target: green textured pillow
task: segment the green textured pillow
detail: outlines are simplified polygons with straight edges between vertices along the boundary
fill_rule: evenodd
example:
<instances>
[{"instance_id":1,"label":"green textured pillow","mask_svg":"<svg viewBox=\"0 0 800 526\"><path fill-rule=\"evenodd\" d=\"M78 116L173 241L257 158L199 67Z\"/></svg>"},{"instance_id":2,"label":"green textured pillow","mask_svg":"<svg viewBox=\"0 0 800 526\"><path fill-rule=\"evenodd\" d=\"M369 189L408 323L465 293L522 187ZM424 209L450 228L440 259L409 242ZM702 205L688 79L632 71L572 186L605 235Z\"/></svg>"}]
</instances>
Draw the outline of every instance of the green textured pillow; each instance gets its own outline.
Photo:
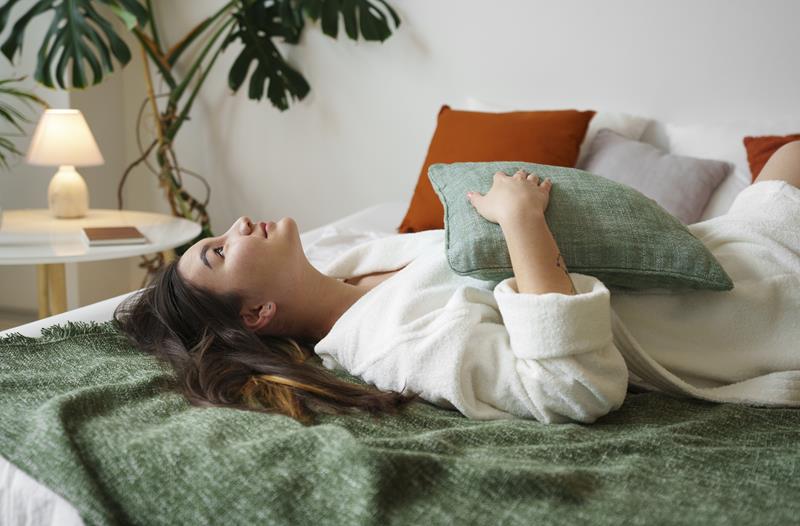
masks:
<instances>
[{"instance_id":1,"label":"green textured pillow","mask_svg":"<svg viewBox=\"0 0 800 526\"><path fill-rule=\"evenodd\" d=\"M489 192L494 173L501 171L510 175L521 169L552 180L553 185L545 217L570 272L595 276L610 287L618 289L698 289L729 290L733 288L732 281L708 249L677 219L652 200L630 187L578 169L520 162L434 164L429 168L428 176L445 209L446 247L449 265L455 273L490 281L498 281L514 275L502 229L478 214L466 197L467 191Z\"/></svg>"}]
</instances>

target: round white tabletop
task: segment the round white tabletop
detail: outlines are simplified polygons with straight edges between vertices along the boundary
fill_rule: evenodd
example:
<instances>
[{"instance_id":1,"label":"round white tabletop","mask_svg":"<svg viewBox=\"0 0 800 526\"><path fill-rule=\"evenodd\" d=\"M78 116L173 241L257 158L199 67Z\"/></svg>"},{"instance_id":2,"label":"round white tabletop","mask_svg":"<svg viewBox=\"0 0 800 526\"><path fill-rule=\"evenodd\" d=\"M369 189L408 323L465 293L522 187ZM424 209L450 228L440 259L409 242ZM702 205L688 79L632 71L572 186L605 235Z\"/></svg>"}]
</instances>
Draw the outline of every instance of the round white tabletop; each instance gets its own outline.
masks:
<instances>
[{"instance_id":1,"label":"round white tabletop","mask_svg":"<svg viewBox=\"0 0 800 526\"><path fill-rule=\"evenodd\" d=\"M163 214L135 211L99 209L90 210L85 217L77 219L57 219L46 209L4 210L0 232L0 265L48 264L106 260L161 252L184 244L199 235L201 226L191 221ZM134 225L148 238L148 243L132 245L100 246L89 247L82 239L81 232L82 227L121 226Z\"/></svg>"}]
</instances>

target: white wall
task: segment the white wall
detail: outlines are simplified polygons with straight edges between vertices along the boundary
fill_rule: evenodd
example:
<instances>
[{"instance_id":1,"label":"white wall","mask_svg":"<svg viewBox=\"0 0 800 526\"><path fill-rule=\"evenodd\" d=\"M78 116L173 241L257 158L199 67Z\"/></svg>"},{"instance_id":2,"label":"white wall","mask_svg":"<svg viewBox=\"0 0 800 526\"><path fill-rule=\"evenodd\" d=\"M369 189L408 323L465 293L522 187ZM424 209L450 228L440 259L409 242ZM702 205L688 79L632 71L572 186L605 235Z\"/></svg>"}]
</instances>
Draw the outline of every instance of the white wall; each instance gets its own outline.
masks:
<instances>
[{"instance_id":1,"label":"white wall","mask_svg":"<svg viewBox=\"0 0 800 526\"><path fill-rule=\"evenodd\" d=\"M410 198L442 103L458 106L469 96L493 103L518 104L520 108L570 108L620 110L673 121L702 122L778 118L789 112L800 113L800 75L796 50L800 49L800 4L794 0L674 0L670 1L588 0L507 0L492 2L473 0L394 0L403 22L398 33L382 44L331 40L316 27L307 27L302 44L290 50L289 57L304 72L312 87L311 96L285 113L247 99L244 91L231 98L226 82L227 68L236 55L231 49L208 80L190 126L182 132L179 155L210 177L214 188L210 215L218 231L242 213L268 219L291 215L304 228L314 227L376 202ZM158 2L161 18L172 23L167 38L173 40L219 1Z\"/></svg>"},{"instance_id":2,"label":"white wall","mask_svg":"<svg viewBox=\"0 0 800 526\"><path fill-rule=\"evenodd\" d=\"M795 50L800 49L800 3L794 0L604 0L497 0L392 0L404 22L397 33L383 44L331 40L312 24L307 27L302 44L288 49L288 58L302 70L313 88L309 97L286 112L246 99L246 88L233 97L227 87L227 74L237 49L225 53L209 77L192 114L176 142L181 163L207 176L212 186L211 217L215 230L221 232L242 213L268 220L290 215L306 230L380 201L410 199L434 127L436 113L443 102L458 107L468 97L524 109L569 108L625 111L670 121L719 123L731 121L775 119L800 113L800 71ZM97 121L89 124L108 133L109 142L100 141L105 155L118 160L103 167L115 186L125 164L134 158L133 120L144 92L137 47L134 61L101 96L88 92L71 100ZM155 2L165 41L172 44L196 22L219 7L222 0ZM138 170L128 194L130 207L151 210L166 209L153 177ZM38 206L46 184L44 176L39 183L12 187L29 204ZM93 190L103 206L112 206L107 191ZM10 187L4 174L0 179L0 200ZM0 298L9 286L0 268Z\"/></svg>"}]
</instances>

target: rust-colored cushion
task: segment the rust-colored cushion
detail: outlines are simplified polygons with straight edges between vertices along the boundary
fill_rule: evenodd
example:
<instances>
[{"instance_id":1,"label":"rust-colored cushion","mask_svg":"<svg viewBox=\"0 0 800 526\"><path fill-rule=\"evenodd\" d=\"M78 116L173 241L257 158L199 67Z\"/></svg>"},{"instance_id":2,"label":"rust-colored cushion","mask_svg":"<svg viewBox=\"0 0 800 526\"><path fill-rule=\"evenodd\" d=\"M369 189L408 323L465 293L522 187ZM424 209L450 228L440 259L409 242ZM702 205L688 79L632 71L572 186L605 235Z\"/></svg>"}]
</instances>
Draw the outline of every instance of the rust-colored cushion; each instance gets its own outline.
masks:
<instances>
[{"instance_id":1,"label":"rust-colored cushion","mask_svg":"<svg viewBox=\"0 0 800 526\"><path fill-rule=\"evenodd\" d=\"M800 140L800 134L793 134L784 136L773 136L745 137L743 141L747 152L748 161L753 182L757 177L769 159L775 151L785 144L795 141Z\"/></svg>"},{"instance_id":2,"label":"rust-colored cushion","mask_svg":"<svg viewBox=\"0 0 800 526\"><path fill-rule=\"evenodd\" d=\"M444 210L430 183L427 174L430 165L436 163L505 161L518 161L566 167L574 167L578 157L579 149L594 111L561 110L547 111L522 111L502 113L490 113L454 110L445 105L440 109L436 130L432 139L408 211L397 231L404 233L444 228Z\"/></svg>"}]
</instances>

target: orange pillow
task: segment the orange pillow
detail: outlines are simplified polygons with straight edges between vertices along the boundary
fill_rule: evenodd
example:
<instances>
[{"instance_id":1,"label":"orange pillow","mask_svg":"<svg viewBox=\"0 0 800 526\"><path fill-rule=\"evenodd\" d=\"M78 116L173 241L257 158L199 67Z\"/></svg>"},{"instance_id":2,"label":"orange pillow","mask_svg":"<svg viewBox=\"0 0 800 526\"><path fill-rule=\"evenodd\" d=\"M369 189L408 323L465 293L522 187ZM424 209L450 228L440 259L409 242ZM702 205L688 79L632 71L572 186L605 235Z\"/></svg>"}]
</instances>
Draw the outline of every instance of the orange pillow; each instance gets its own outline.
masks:
<instances>
[{"instance_id":1,"label":"orange pillow","mask_svg":"<svg viewBox=\"0 0 800 526\"><path fill-rule=\"evenodd\" d=\"M503 161L520 161L574 168L590 119L595 115L594 111L561 110L549 111L522 111L502 113L489 113L453 110L445 105L440 109L436 130L432 139L408 211L397 231L405 233L444 228L444 210L427 177L429 165L436 163Z\"/></svg>"},{"instance_id":2,"label":"orange pillow","mask_svg":"<svg viewBox=\"0 0 800 526\"><path fill-rule=\"evenodd\" d=\"M757 178L759 174L769 159L774 153L778 149L785 144L795 141L800 140L800 134L795 134L784 136L773 136L745 137L743 141L747 152L748 161L753 181Z\"/></svg>"}]
</instances>

